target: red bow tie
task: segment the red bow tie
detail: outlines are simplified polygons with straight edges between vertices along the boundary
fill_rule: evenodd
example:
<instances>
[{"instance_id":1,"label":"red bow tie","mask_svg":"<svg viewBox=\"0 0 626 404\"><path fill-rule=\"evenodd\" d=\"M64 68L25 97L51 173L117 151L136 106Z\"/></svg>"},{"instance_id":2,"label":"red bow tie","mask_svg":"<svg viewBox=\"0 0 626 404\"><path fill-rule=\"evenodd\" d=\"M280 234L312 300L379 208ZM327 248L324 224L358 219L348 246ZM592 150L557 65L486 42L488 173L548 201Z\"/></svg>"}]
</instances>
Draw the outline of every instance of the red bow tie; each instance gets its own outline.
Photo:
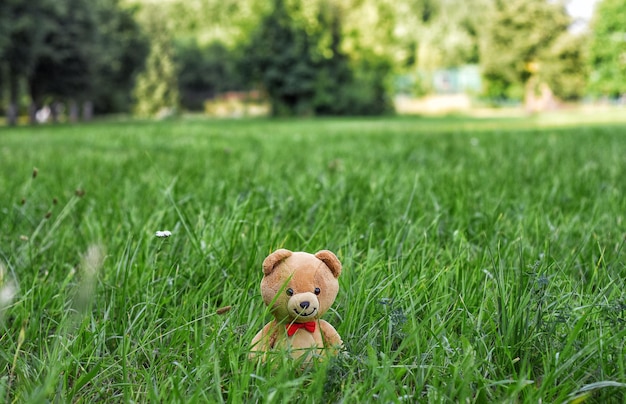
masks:
<instances>
[{"instance_id":1,"label":"red bow tie","mask_svg":"<svg viewBox=\"0 0 626 404\"><path fill-rule=\"evenodd\" d=\"M299 323L291 323L286 325L287 332L288 336L293 336L298 329L303 328L304 328L312 334L315 330L316 326L316 322L314 321L309 321L311 322Z\"/></svg>"}]
</instances>

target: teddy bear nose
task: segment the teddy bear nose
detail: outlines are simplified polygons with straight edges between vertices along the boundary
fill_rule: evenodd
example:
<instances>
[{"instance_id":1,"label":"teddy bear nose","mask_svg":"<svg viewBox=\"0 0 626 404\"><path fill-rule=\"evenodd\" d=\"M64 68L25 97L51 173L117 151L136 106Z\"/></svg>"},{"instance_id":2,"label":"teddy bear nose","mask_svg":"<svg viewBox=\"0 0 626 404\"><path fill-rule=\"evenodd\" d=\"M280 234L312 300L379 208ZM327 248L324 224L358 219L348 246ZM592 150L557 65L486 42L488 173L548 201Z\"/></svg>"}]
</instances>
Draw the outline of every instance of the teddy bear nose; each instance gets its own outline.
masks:
<instances>
[{"instance_id":1,"label":"teddy bear nose","mask_svg":"<svg viewBox=\"0 0 626 404\"><path fill-rule=\"evenodd\" d=\"M304 301L299 304L301 308L306 309L309 307L310 303L308 301Z\"/></svg>"}]
</instances>

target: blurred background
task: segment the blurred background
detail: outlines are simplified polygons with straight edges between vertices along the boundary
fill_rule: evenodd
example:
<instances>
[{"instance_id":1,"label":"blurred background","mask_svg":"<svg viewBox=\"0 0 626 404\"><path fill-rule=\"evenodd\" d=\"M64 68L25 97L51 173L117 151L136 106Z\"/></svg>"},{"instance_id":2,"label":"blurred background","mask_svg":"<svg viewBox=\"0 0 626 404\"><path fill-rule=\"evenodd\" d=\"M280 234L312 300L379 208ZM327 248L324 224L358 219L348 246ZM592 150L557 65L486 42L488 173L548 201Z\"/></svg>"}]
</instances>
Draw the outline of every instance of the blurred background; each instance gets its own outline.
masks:
<instances>
[{"instance_id":1,"label":"blurred background","mask_svg":"<svg viewBox=\"0 0 626 404\"><path fill-rule=\"evenodd\" d=\"M6 124L91 120L94 116L129 115L162 118L190 113L232 117L265 115L284 116L373 115L397 113L431 113L485 109L517 109L526 113L584 105L624 105L626 101L626 0L138 0L1 0L0 5L0 110Z\"/></svg>"}]
</instances>

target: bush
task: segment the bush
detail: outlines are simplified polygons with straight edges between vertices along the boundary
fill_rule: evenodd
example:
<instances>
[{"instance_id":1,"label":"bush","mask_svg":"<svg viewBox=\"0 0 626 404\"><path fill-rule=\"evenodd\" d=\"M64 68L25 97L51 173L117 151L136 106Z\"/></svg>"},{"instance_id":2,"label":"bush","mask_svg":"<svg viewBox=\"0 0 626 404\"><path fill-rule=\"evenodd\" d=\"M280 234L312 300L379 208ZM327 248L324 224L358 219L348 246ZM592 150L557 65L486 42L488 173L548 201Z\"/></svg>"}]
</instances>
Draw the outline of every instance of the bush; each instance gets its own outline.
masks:
<instances>
[{"instance_id":1,"label":"bush","mask_svg":"<svg viewBox=\"0 0 626 404\"><path fill-rule=\"evenodd\" d=\"M247 89L247 83L240 71L240 61L241 57L236 50L230 50L220 43L216 42L203 46L194 40L178 41L175 45L175 59L180 67L178 77L182 108L193 110L203 110L205 101L215 98L219 94L231 91L239 91Z\"/></svg>"},{"instance_id":2,"label":"bush","mask_svg":"<svg viewBox=\"0 0 626 404\"><path fill-rule=\"evenodd\" d=\"M348 55L342 51L342 15L339 9L328 4L321 6L314 29L307 29L304 20L291 17L299 10L289 9L284 0L274 0L274 8L262 21L245 50L244 71L261 85L269 96L273 115L374 115L392 111L387 82L392 65L385 59L363 51L358 55Z\"/></svg>"}]
</instances>

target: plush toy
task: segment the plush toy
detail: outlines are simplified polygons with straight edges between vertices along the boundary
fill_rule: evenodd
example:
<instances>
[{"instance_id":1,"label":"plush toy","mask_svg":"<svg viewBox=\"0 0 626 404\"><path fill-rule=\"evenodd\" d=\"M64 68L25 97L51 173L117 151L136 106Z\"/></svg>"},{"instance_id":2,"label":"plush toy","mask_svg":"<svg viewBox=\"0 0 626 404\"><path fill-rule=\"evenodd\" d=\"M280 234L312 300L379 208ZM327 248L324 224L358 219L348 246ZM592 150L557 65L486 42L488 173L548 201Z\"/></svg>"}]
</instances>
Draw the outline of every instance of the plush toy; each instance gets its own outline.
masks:
<instances>
[{"instance_id":1,"label":"plush toy","mask_svg":"<svg viewBox=\"0 0 626 404\"><path fill-rule=\"evenodd\" d=\"M332 325L320 318L332 305L338 292L338 278L341 272L341 263L332 252L325 250L312 254L279 249L268 256L263 263L264 276L261 282L261 292L264 303L269 306L274 320L265 325L252 340L250 357L266 360L268 352L281 349L288 350L293 358L297 359L306 354L302 359L307 362L314 356L323 357L323 354L336 354L342 345L342 339Z\"/></svg>"}]
</instances>

